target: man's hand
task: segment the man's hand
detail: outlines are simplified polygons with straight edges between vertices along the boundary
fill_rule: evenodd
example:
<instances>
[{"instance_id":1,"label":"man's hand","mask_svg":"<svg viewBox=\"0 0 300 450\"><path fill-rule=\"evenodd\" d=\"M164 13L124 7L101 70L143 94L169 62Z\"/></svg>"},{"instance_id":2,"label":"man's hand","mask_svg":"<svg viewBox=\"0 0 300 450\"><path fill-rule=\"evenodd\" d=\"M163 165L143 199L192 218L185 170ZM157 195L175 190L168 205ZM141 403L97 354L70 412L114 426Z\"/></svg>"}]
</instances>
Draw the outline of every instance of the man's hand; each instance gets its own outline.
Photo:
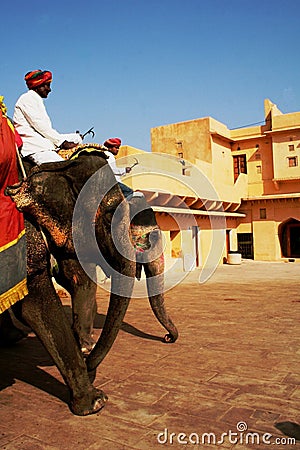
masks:
<instances>
[{"instance_id":1,"label":"man's hand","mask_svg":"<svg viewBox=\"0 0 300 450\"><path fill-rule=\"evenodd\" d=\"M67 150L72 148L78 145L79 144L77 144L73 142L65 141L60 145L60 149L62 149Z\"/></svg>"},{"instance_id":2,"label":"man's hand","mask_svg":"<svg viewBox=\"0 0 300 450\"><path fill-rule=\"evenodd\" d=\"M129 166L125 168L126 172L126 173L130 173L131 171L131 166L130 168Z\"/></svg>"}]
</instances>

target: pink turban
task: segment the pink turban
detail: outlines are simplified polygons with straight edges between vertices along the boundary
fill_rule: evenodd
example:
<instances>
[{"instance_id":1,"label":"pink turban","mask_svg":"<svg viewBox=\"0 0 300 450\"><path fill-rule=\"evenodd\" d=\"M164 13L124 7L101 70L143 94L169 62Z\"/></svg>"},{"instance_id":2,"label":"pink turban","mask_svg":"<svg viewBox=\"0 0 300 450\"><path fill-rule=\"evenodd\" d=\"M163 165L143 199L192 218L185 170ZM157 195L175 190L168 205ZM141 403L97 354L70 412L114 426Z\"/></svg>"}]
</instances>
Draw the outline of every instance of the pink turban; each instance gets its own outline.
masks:
<instances>
[{"instance_id":1,"label":"pink turban","mask_svg":"<svg viewBox=\"0 0 300 450\"><path fill-rule=\"evenodd\" d=\"M28 72L25 76L25 81L29 89L32 89L46 83L50 83L52 80L52 74L50 71L34 70L35 71Z\"/></svg>"},{"instance_id":2,"label":"pink turban","mask_svg":"<svg viewBox=\"0 0 300 450\"><path fill-rule=\"evenodd\" d=\"M115 147L120 147L121 145L121 139L117 138L111 138L109 139L104 142L104 146L108 148Z\"/></svg>"}]
</instances>

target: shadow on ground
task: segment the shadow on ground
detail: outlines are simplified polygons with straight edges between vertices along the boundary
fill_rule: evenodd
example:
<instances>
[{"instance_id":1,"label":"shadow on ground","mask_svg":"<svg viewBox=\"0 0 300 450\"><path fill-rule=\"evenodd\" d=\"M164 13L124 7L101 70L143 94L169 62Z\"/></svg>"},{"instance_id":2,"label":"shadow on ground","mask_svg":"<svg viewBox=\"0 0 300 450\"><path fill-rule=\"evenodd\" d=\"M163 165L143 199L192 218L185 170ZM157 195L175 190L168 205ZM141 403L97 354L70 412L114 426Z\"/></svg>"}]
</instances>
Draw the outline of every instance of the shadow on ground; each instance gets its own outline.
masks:
<instances>
[{"instance_id":1,"label":"shadow on ground","mask_svg":"<svg viewBox=\"0 0 300 450\"><path fill-rule=\"evenodd\" d=\"M280 430L283 434L289 437L295 438L298 441L300 441L300 425L296 423L288 421L284 421L286 422L281 422L277 423L274 425L276 429Z\"/></svg>"},{"instance_id":2,"label":"shadow on ground","mask_svg":"<svg viewBox=\"0 0 300 450\"><path fill-rule=\"evenodd\" d=\"M13 346L4 348L0 348L0 391L9 386L13 386L16 378L26 383L36 387L54 396L67 403L69 400L69 393L67 387L58 380L43 370L40 366L52 366L54 365L52 360L37 337L31 336L24 339Z\"/></svg>"},{"instance_id":3,"label":"shadow on ground","mask_svg":"<svg viewBox=\"0 0 300 450\"><path fill-rule=\"evenodd\" d=\"M67 403L69 402L69 395L68 388L61 382L40 367L45 367L54 366L52 359L43 346L38 338L32 332L30 335L13 346L0 348L0 391L14 384L16 379L24 382L38 388L59 399ZM148 334L123 321L121 330L125 332L144 339L163 341L160 337ZM100 330L103 328L106 316L102 314L97 314L95 319L94 328ZM70 306L64 306L65 313L71 323L72 313Z\"/></svg>"}]
</instances>

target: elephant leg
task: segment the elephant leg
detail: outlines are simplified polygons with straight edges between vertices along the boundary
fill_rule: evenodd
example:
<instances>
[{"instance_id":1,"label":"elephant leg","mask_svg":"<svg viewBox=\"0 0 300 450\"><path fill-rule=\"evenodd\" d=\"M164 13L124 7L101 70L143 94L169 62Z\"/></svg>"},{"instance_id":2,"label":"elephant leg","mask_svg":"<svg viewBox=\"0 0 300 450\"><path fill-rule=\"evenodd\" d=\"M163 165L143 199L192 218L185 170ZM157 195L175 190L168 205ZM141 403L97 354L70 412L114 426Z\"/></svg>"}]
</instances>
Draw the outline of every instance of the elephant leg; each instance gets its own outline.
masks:
<instances>
[{"instance_id":1,"label":"elephant leg","mask_svg":"<svg viewBox=\"0 0 300 450\"><path fill-rule=\"evenodd\" d=\"M95 317L97 312L96 295L97 285L86 273L82 268L78 261L74 259L68 259L66 260L58 261L59 271L54 274L56 281L60 284L71 294L72 302L72 311L73 321L72 328L75 336L80 346L81 350L84 354L89 354L95 345L95 341L93 338L93 326ZM90 265L90 275L94 274L94 279L96 279L96 266L91 264Z\"/></svg>"},{"instance_id":2,"label":"elephant leg","mask_svg":"<svg viewBox=\"0 0 300 450\"><path fill-rule=\"evenodd\" d=\"M23 301L22 309L22 313L25 319L42 342L58 368L70 390L71 396L70 410L77 415L86 415L95 413L103 407L107 399L104 393L94 388L89 379L85 363L82 355L78 347L59 298L56 293L54 287L48 274L46 269L28 278L28 287L29 293Z\"/></svg>"},{"instance_id":3,"label":"elephant leg","mask_svg":"<svg viewBox=\"0 0 300 450\"><path fill-rule=\"evenodd\" d=\"M0 346L7 346L12 345L19 341L27 336L27 333L20 329L15 326L10 315L9 310L5 310L0 316Z\"/></svg>"},{"instance_id":4,"label":"elephant leg","mask_svg":"<svg viewBox=\"0 0 300 450\"><path fill-rule=\"evenodd\" d=\"M71 398L70 410L77 415L93 414L102 408L107 398L103 392L95 389L91 383L82 354L79 349L66 316L61 302L54 288L50 275L49 255L47 249L40 233L34 224L26 220L27 250L27 278L28 294L22 301L22 314L25 320L40 339L61 373L70 390Z\"/></svg>"},{"instance_id":5,"label":"elephant leg","mask_svg":"<svg viewBox=\"0 0 300 450\"><path fill-rule=\"evenodd\" d=\"M22 315L22 302L20 301L16 303L11 307L11 313L12 311L13 315L21 325L29 330L29 324L27 323Z\"/></svg>"}]
</instances>

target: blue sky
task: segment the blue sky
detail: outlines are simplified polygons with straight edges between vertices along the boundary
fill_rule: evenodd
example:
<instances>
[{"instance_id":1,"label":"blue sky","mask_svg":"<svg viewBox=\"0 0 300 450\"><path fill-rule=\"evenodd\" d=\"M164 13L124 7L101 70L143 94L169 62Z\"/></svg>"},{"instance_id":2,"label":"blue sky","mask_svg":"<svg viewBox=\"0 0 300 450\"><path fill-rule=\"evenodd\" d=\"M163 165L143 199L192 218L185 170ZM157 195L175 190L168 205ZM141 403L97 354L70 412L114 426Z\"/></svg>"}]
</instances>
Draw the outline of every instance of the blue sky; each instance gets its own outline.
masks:
<instances>
[{"instance_id":1,"label":"blue sky","mask_svg":"<svg viewBox=\"0 0 300 450\"><path fill-rule=\"evenodd\" d=\"M59 132L85 131L93 125L96 133L95 141L102 143L107 137L119 136L125 144L150 151L150 129L156 126L210 116L233 128L264 121L264 98L270 98L284 113L300 111L299 56L300 32L300 0L73 0L55 0L48 2L15 0L1 3L1 28L0 95L4 95L11 116L15 101L26 89L23 78L26 72L39 68L53 71L52 91L45 104L54 126Z\"/></svg>"}]
</instances>

